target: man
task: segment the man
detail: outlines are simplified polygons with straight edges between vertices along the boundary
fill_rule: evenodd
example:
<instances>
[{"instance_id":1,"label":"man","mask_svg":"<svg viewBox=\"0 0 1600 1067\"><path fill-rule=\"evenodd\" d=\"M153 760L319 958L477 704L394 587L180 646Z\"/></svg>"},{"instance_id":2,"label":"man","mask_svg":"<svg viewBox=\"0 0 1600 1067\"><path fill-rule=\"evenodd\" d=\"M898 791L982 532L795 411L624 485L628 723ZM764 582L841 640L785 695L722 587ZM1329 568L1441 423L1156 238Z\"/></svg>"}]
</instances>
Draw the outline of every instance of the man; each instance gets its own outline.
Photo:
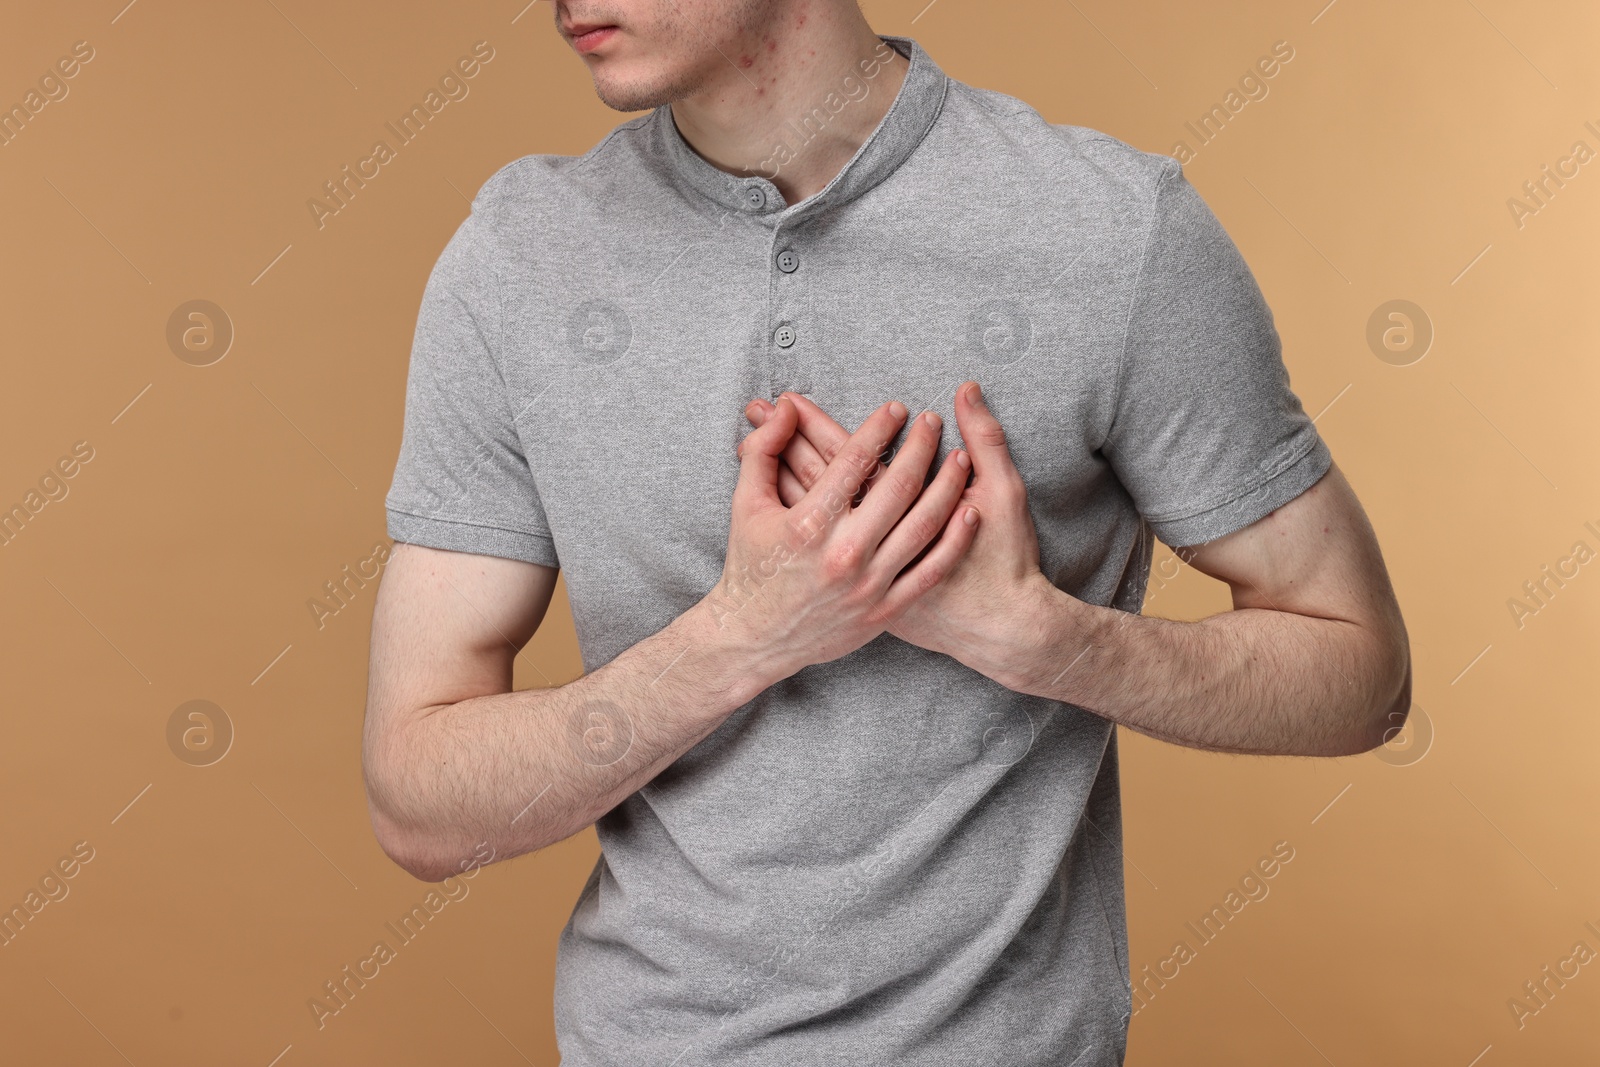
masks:
<instances>
[{"instance_id":1,"label":"man","mask_svg":"<svg viewBox=\"0 0 1600 1067\"><path fill-rule=\"evenodd\" d=\"M560 938L554 1019L564 1065L1113 1064L1123 1061L1130 1008L1115 724L1197 749L1335 756L1371 750L1404 721L1412 682L1406 633L1370 524L1289 384L1272 318L1244 261L1175 162L1081 127L1049 124L1020 100L951 80L912 38L875 35L851 0L556 0L555 17L611 108L649 113L621 124L584 156L528 155L491 176L433 270L419 315L387 528L396 541L377 604L363 760L376 839L399 865L425 881L535 850L594 824L603 850ZM1155 536L1232 589L1235 610L1192 623L1140 616ZM513 659L543 619L561 567L588 674L565 686L511 692Z\"/></svg>"}]
</instances>

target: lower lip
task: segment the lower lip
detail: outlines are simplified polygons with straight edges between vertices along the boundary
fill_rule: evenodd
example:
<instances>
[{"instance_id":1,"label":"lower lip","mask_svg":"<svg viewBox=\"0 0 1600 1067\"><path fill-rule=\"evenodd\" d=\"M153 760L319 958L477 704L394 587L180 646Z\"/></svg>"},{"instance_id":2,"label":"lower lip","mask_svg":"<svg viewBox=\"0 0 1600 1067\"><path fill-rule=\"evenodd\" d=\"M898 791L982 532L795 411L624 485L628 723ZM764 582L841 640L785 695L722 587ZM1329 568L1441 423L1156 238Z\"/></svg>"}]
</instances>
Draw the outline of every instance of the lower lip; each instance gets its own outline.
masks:
<instances>
[{"instance_id":1,"label":"lower lip","mask_svg":"<svg viewBox=\"0 0 1600 1067\"><path fill-rule=\"evenodd\" d=\"M574 46L580 53L590 51L607 41L617 30L617 26L600 28L574 38Z\"/></svg>"}]
</instances>

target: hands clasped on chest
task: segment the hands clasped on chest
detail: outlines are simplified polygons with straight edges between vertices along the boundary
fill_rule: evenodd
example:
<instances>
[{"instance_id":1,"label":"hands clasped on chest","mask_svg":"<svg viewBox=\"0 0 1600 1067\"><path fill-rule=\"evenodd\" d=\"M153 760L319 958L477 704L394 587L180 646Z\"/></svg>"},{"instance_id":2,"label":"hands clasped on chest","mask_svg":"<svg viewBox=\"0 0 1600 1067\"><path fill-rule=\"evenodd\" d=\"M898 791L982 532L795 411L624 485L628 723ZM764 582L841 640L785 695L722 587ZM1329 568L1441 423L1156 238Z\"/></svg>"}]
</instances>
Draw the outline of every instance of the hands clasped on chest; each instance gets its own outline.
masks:
<instances>
[{"instance_id":1,"label":"hands clasped on chest","mask_svg":"<svg viewBox=\"0 0 1600 1067\"><path fill-rule=\"evenodd\" d=\"M756 399L745 410L755 429L740 444L741 463L723 577L711 595L720 627L739 626L754 640L780 650L791 670L841 657L885 632L924 648L946 654L1001 682L1028 643L1030 606L1039 604L1050 584L1040 570L1038 543L1022 479L1011 458L1003 430L973 381L958 388L955 410L964 449L952 449L931 483L926 480L942 431L940 417L929 411L917 417L891 463L881 460L909 414L897 401L880 406L853 435L804 395L784 393L775 405Z\"/></svg>"}]
</instances>

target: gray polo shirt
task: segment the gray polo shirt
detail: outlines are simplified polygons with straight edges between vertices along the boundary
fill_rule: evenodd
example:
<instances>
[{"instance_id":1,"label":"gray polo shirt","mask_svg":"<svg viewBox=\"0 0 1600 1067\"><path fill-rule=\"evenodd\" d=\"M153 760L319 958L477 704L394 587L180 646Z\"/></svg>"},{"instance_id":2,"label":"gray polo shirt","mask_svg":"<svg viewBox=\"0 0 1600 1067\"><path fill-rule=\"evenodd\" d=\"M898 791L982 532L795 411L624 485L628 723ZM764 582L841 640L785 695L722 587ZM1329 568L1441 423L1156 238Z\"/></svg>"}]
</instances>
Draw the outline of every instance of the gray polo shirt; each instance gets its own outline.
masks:
<instances>
[{"instance_id":1,"label":"gray polo shirt","mask_svg":"<svg viewBox=\"0 0 1600 1067\"><path fill-rule=\"evenodd\" d=\"M764 177L737 178L713 167L683 142L667 106L619 125L583 157L530 154L486 181L427 282L415 335L398 466L387 500L388 532L397 540L562 568L586 669L596 669L697 603L720 577L748 400L804 391L848 430L889 398L945 418L941 457L958 442L953 389L976 378L1008 433L1039 535L1042 570L1063 590L1089 603L1140 612L1155 536L1176 547L1221 537L1301 494L1328 469L1332 457L1290 387L1272 317L1248 266L1176 162L1083 127L1049 123L1023 101L949 78L912 38L886 37L911 63L892 108L854 157L820 193L794 206ZM1089 709L1014 693L957 662L884 635L844 658L806 668L764 692L596 824L602 853L559 941L554 1022L565 1065L1108 1065L1122 1062L1130 1009L1116 731ZM865 72L811 116L817 125L876 89Z\"/></svg>"}]
</instances>

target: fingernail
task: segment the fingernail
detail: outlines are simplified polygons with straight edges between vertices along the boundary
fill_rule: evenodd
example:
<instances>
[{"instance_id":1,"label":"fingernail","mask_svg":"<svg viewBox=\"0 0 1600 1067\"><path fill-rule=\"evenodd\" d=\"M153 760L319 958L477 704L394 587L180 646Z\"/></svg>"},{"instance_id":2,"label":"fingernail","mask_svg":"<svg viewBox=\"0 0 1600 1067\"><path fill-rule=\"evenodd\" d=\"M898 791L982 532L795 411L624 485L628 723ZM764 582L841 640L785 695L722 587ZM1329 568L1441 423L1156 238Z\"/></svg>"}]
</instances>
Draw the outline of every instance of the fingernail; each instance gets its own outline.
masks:
<instances>
[{"instance_id":1,"label":"fingernail","mask_svg":"<svg viewBox=\"0 0 1600 1067\"><path fill-rule=\"evenodd\" d=\"M892 401L889 406L889 411L891 415L897 419L904 418L907 413L907 410L904 405L897 401Z\"/></svg>"},{"instance_id":2,"label":"fingernail","mask_svg":"<svg viewBox=\"0 0 1600 1067\"><path fill-rule=\"evenodd\" d=\"M963 469L967 469L970 465L970 461L965 453L961 451L956 451L953 455L953 459L957 466Z\"/></svg>"},{"instance_id":3,"label":"fingernail","mask_svg":"<svg viewBox=\"0 0 1600 1067\"><path fill-rule=\"evenodd\" d=\"M937 429L941 428L941 420L938 414L930 410L924 413L922 417L925 422L932 428Z\"/></svg>"},{"instance_id":4,"label":"fingernail","mask_svg":"<svg viewBox=\"0 0 1600 1067\"><path fill-rule=\"evenodd\" d=\"M986 406L980 387L975 381L969 389L969 401L978 406Z\"/></svg>"},{"instance_id":5,"label":"fingernail","mask_svg":"<svg viewBox=\"0 0 1600 1067\"><path fill-rule=\"evenodd\" d=\"M969 526L975 525L977 521L977 514L974 508L969 506L965 511L963 515L963 522Z\"/></svg>"}]
</instances>

